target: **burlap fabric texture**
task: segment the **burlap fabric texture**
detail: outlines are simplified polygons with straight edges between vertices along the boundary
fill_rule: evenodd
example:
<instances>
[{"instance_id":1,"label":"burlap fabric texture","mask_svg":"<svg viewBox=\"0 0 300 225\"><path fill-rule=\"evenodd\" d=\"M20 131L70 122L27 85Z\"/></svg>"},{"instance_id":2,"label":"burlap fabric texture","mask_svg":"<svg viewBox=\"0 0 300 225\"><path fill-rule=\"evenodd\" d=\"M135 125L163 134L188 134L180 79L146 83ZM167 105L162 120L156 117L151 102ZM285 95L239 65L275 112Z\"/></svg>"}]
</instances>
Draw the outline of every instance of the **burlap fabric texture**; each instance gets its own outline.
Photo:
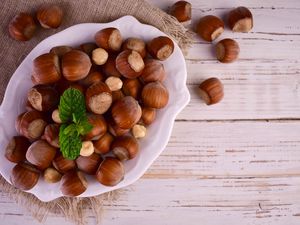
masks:
<instances>
[{"instance_id":1,"label":"burlap fabric texture","mask_svg":"<svg viewBox=\"0 0 300 225\"><path fill-rule=\"evenodd\" d=\"M60 0L48 0L46 4L51 4L55 3L61 6L64 11L64 17L62 25L57 30L51 30L39 28L34 37L29 42L19 42L12 39L8 33L8 25L10 20L19 12L31 12L33 15L40 5L45 5L45 1L41 0L1 0L0 6L0 21L1 25L0 46L0 57L1 61L0 74L0 102L2 102L5 90L9 80L16 69L28 53L43 39L68 27L79 23L90 22L109 22L126 15L131 15L137 18L141 22L149 24L158 28L175 39L180 46L184 48L191 43L191 34L174 18L143 0L78 0L74 1ZM110 201L116 198L120 191L116 191L98 196L87 198L74 198L62 197L50 202L41 202L34 196L16 189L8 183L0 176L1 190L9 195L20 205L26 208L37 220L41 221L45 219L49 213L58 213L73 221L77 224L83 224L85 221L85 210L92 211L98 222L101 215L103 203L110 204Z\"/></svg>"}]
</instances>

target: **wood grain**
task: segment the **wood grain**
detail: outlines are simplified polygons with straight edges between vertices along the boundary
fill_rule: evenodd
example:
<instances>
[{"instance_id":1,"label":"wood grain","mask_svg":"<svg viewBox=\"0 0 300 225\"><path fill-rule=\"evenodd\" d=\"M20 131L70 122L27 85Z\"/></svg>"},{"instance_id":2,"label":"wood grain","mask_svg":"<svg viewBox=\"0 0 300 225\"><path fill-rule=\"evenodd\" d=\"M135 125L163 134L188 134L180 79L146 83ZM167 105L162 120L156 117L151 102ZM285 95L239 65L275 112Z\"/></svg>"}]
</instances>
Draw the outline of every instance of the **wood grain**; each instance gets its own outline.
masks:
<instances>
[{"instance_id":1,"label":"wood grain","mask_svg":"<svg viewBox=\"0 0 300 225\"><path fill-rule=\"evenodd\" d=\"M166 149L141 179L134 184L124 189L124 192L114 204L105 206L106 211L103 218L103 224L152 224L166 225L197 224L217 225L222 224L267 225L296 225L300 224L300 107L300 1L296 0L283 1L275 0L260 1L256 0L250 1L203 1L191 0L193 16L192 27L201 16L210 14L217 15L224 19L231 8L241 5L249 7L254 16L254 29L248 34L232 33L227 28L221 38L230 37L238 41L241 51L239 61L226 65L215 61L214 44L206 43L196 36L192 47L186 58L188 74L187 84L191 94L191 102L177 118L170 141ZM205 79L213 76L220 78L225 86L225 99L219 104L208 107L202 102L197 93L197 85ZM38 224L24 211L1 192L0 203L0 214L1 224ZM151 0L148 1L165 10L176 1L173 0ZM71 224L59 216L51 214L45 224ZM91 214L87 222L95 225L95 219Z\"/></svg>"}]
</instances>

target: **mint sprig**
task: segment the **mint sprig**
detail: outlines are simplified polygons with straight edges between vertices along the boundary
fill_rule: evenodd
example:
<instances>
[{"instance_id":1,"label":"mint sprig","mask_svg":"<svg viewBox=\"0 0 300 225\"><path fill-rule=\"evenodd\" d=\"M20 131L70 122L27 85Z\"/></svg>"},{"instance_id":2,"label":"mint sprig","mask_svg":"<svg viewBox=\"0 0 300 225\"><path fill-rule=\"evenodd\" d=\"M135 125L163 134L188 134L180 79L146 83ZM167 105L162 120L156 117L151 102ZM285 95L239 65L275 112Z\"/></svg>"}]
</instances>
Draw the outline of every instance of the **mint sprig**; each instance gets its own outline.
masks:
<instances>
[{"instance_id":1,"label":"mint sprig","mask_svg":"<svg viewBox=\"0 0 300 225\"><path fill-rule=\"evenodd\" d=\"M85 101L83 94L79 90L72 88L68 88L63 94L60 99L59 108L59 116L63 123L60 127L59 136L60 150L64 158L67 158L72 160L76 158L79 154L82 146L81 136L87 134L93 127L89 122L86 114Z\"/></svg>"}]
</instances>

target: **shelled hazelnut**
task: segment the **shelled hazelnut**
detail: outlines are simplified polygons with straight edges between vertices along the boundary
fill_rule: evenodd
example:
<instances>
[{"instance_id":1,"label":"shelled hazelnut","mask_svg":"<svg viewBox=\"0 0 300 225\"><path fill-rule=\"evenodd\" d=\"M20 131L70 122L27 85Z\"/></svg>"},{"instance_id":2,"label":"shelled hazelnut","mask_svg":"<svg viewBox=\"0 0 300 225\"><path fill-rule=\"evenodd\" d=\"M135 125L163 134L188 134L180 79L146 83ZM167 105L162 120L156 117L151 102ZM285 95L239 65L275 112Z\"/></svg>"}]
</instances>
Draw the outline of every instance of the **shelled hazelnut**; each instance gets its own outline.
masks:
<instances>
[{"instance_id":1,"label":"shelled hazelnut","mask_svg":"<svg viewBox=\"0 0 300 225\"><path fill-rule=\"evenodd\" d=\"M57 170L51 167L50 167L46 169L43 174L44 180L48 183L56 183L60 181L62 176Z\"/></svg>"},{"instance_id":2,"label":"shelled hazelnut","mask_svg":"<svg viewBox=\"0 0 300 225\"><path fill-rule=\"evenodd\" d=\"M202 17L199 21L196 27L196 31L200 37L204 39L206 41L211 42L220 36L224 31L224 22L219 18L215 16L211 15L207 15L207 16Z\"/></svg>"},{"instance_id":3,"label":"shelled hazelnut","mask_svg":"<svg viewBox=\"0 0 300 225\"><path fill-rule=\"evenodd\" d=\"M201 83L199 86L199 91L200 97L204 100L207 105L210 105L215 104L219 102L223 99L224 94L223 89L223 85L219 79L217 78L209 78Z\"/></svg>"},{"instance_id":4,"label":"shelled hazelnut","mask_svg":"<svg viewBox=\"0 0 300 225\"><path fill-rule=\"evenodd\" d=\"M22 13L17 14L10 22L8 27L10 36L16 40L21 41L26 41L30 40L33 36L36 30L36 26L37 27L33 17L30 14L22 12Z\"/></svg>"},{"instance_id":5,"label":"shelled hazelnut","mask_svg":"<svg viewBox=\"0 0 300 225\"><path fill-rule=\"evenodd\" d=\"M144 138L146 136L146 132L147 130L145 126L140 124L137 124L133 126L132 131L133 136L138 139L139 138Z\"/></svg>"},{"instance_id":6,"label":"shelled hazelnut","mask_svg":"<svg viewBox=\"0 0 300 225\"><path fill-rule=\"evenodd\" d=\"M105 49L101 48L97 48L92 51L92 59L93 63L97 65L101 65L105 64L108 58L108 53Z\"/></svg>"}]
</instances>

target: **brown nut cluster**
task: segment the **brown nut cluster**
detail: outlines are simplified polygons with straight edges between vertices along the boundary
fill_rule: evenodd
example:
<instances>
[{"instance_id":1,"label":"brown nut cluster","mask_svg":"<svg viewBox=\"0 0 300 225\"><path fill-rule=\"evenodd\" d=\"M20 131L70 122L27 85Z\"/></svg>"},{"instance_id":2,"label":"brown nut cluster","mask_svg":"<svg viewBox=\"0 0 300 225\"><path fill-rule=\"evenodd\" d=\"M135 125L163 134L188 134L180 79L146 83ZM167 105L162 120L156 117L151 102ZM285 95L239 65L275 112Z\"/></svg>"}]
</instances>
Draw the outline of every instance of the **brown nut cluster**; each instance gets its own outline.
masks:
<instances>
[{"instance_id":1,"label":"brown nut cluster","mask_svg":"<svg viewBox=\"0 0 300 225\"><path fill-rule=\"evenodd\" d=\"M11 20L8 26L8 30L11 37L16 40L21 41L27 41L31 39L34 35L37 29L37 25L34 18L31 14L24 12L20 12ZM56 5L44 5L38 9L36 14L36 18L41 27L48 29L51 28L56 29L61 25L63 17L63 11L60 6Z\"/></svg>"},{"instance_id":2,"label":"brown nut cluster","mask_svg":"<svg viewBox=\"0 0 300 225\"><path fill-rule=\"evenodd\" d=\"M50 52L39 56L33 60L33 66L32 77L33 85L27 93L26 110L16 118L15 126L19 136L14 136L7 145L4 156L10 161L17 164L12 171L11 180L14 185L23 190L29 190L37 183L40 176L48 183L55 183L60 182L60 191L67 196L77 196L81 194L87 189L88 185L85 174L92 175L101 185L113 186L121 182L125 175L125 169L123 164L137 156L140 148L138 139L144 138L147 134L147 126L154 122L157 111L168 104L169 92L163 83L167 75L162 60L166 60L173 51L174 47L172 40L167 37L161 37L155 38L147 43L142 39L131 37L124 41L118 28L107 28L95 33L95 43L84 43L78 47L63 45L52 47ZM81 136L81 148L78 156L73 160L64 157L60 149L60 127L64 124L60 116L60 97L69 87L79 90L84 96L87 111L86 116L87 120L92 127L88 132Z\"/></svg>"}]
</instances>

